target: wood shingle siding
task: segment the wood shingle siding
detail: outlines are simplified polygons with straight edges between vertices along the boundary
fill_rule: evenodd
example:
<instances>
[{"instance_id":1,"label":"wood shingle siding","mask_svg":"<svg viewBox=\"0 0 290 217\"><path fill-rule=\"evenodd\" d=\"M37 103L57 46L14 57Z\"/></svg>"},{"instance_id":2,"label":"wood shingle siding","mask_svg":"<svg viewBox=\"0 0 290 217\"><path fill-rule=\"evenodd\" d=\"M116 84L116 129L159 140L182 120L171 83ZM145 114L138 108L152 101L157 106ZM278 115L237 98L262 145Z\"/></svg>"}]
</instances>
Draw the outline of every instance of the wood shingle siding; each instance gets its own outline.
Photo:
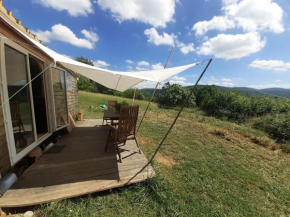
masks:
<instances>
[{"instance_id":1,"label":"wood shingle siding","mask_svg":"<svg viewBox=\"0 0 290 217\"><path fill-rule=\"evenodd\" d=\"M77 82L77 78L75 76L71 75L72 90L69 90L67 91L68 95L68 105L70 114L74 117L78 114L79 110L78 91Z\"/></svg>"},{"instance_id":2,"label":"wood shingle siding","mask_svg":"<svg viewBox=\"0 0 290 217\"><path fill-rule=\"evenodd\" d=\"M63 83L65 78L65 72L62 70L57 69L52 67L53 92L54 94L55 115L55 116L57 124L57 128L68 124L68 120L67 109L68 111L66 100L65 84ZM63 76L61 79L61 75Z\"/></svg>"}]
</instances>

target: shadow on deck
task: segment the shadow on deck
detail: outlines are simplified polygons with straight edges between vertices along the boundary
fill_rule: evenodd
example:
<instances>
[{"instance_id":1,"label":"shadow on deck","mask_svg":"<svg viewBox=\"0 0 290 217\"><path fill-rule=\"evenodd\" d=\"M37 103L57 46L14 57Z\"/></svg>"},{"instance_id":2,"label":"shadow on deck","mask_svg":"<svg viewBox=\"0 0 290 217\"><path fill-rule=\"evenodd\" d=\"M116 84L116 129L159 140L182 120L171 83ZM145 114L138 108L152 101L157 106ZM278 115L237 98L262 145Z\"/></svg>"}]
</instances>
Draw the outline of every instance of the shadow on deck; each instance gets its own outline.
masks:
<instances>
[{"instance_id":1,"label":"shadow on deck","mask_svg":"<svg viewBox=\"0 0 290 217\"><path fill-rule=\"evenodd\" d=\"M127 141L126 145L121 147L121 152L123 163L119 163L114 146L111 144L107 152L104 151L107 139L108 128L100 125L102 121L96 120L88 120L78 124L78 126L69 134L64 136L47 152L21 176L17 183L0 198L0 207L20 207L40 204L83 195L106 190L145 180L155 175L153 168L149 164L141 173L137 174L148 162L146 158L143 154L139 154L137 146L133 140Z\"/></svg>"}]
</instances>

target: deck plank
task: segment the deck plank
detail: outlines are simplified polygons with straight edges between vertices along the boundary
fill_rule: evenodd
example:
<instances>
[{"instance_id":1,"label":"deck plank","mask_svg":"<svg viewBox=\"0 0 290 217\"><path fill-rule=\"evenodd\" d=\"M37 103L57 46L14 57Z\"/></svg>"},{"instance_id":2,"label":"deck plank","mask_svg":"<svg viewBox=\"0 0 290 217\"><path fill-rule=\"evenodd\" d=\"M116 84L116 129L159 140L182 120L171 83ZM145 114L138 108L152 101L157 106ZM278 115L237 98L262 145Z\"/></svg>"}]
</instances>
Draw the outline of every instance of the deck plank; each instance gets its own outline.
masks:
<instances>
[{"instance_id":1,"label":"deck plank","mask_svg":"<svg viewBox=\"0 0 290 217\"><path fill-rule=\"evenodd\" d=\"M113 146L110 146L107 152L104 152L105 145L107 140L107 129L100 126L100 121L89 120L81 123L68 135L63 136L59 142L55 145L46 153L20 177L18 181L0 199L0 207L20 207L41 204L62 199L70 198L119 187L130 184L143 181L155 175L154 169L149 165L147 160L143 153L140 154L134 141L128 141L125 146L121 146L121 151L123 162L119 164L116 152ZM146 166L142 171L140 170Z\"/></svg>"}]
</instances>

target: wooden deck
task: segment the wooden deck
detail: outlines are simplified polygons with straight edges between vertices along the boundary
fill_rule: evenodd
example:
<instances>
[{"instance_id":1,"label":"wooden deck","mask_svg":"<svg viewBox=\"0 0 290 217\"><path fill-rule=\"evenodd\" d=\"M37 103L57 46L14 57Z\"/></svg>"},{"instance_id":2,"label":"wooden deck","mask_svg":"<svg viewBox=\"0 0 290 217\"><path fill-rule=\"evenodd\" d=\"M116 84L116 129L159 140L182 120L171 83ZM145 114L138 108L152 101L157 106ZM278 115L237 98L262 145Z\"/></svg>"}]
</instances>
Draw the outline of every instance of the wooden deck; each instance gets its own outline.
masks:
<instances>
[{"instance_id":1,"label":"wooden deck","mask_svg":"<svg viewBox=\"0 0 290 217\"><path fill-rule=\"evenodd\" d=\"M89 120L80 123L70 134L64 136L47 152L21 176L17 183L0 198L0 207L20 207L40 204L87 194L123 186L132 183L140 182L155 175L153 168L149 165L141 173L137 174L148 162L145 156L139 153L134 141L128 141L125 146L121 146L121 152L124 163L118 163L116 152L112 144L106 153L104 152L107 136L108 129L100 126L101 120Z\"/></svg>"}]
</instances>

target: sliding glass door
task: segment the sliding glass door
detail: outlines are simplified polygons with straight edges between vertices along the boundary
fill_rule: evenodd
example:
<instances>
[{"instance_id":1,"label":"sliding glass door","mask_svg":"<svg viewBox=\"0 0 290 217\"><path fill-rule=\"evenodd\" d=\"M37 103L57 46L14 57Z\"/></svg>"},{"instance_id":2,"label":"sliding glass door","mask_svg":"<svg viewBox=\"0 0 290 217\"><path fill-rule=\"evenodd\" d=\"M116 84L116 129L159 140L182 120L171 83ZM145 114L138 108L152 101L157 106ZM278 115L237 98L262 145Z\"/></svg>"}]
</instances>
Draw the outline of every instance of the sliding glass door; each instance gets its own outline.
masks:
<instances>
[{"instance_id":1,"label":"sliding glass door","mask_svg":"<svg viewBox=\"0 0 290 217\"><path fill-rule=\"evenodd\" d=\"M4 53L5 51L5 57L6 75L8 95L9 100L10 114L12 125L15 148L17 154L35 142L35 134L33 120L31 99L30 90L30 86L28 83L29 80L27 68L26 55L23 54L5 44Z\"/></svg>"},{"instance_id":2,"label":"sliding glass door","mask_svg":"<svg viewBox=\"0 0 290 217\"><path fill-rule=\"evenodd\" d=\"M12 166L24 157L45 139L48 138L50 132L48 120L46 99L47 93L45 86L44 75L48 72L43 72L45 64L44 62L34 57L26 50L22 47L11 41L0 39L0 59L1 73L0 71L2 87L1 89L2 99L2 107L4 114L6 135L11 162Z\"/></svg>"}]
</instances>

